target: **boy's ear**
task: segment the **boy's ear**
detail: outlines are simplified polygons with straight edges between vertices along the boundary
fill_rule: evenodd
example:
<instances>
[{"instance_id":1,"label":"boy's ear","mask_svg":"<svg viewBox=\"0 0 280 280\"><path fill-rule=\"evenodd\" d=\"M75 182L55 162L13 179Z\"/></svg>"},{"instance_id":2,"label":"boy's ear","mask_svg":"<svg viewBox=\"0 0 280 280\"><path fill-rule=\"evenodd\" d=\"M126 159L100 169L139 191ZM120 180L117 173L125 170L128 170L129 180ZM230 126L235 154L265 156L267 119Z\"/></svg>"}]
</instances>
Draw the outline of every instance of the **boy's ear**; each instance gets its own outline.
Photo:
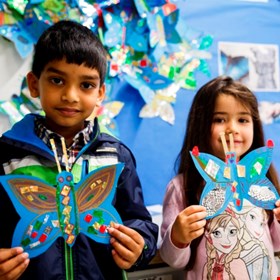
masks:
<instances>
[{"instance_id":1,"label":"boy's ear","mask_svg":"<svg viewBox=\"0 0 280 280\"><path fill-rule=\"evenodd\" d=\"M38 79L34 74L34 73L30 71L27 75L26 78L27 78L27 82L31 97L35 98L38 97L39 97Z\"/></svg>"},{"instance_id":2,"label":"boy's ear","mask_svg":"<svg viewBox=\"0 0 280 280\"><path fill-rule=\"evenodd\" d=\"M96 107L100 107L105 97L106 89L105 83L102 83L104 84L100 87L98 96L96 104Z\"/></svg>"}]
</instances>

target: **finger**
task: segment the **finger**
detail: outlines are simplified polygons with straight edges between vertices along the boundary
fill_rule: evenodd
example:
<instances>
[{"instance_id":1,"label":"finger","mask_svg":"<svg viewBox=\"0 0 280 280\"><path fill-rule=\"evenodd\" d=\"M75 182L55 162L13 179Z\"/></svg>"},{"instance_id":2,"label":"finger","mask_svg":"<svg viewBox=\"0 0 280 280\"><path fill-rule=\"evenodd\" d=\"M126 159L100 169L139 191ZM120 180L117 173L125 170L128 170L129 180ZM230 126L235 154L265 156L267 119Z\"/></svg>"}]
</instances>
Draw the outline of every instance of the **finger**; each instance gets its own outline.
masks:
<instances>
[{"instance_id":1,"label":"finger","mask_svg":"<svg viewBox=\"0 0 280 280\"><path fill-rule=\"evenodd\" d=\"M120 267L122 269L127 269L131 268L131 267L134 263L135 262L127 260L123 258L122 257L122 256L118 254L116 250L112 250L112 255L114 260L118 267Z\"/></svg>"},{"instance_id":2,"label":"finger","mask_svg":"<svg viewBox=\"0 0 280 280\"><path fill-rule=\"evenodd\" d=\"M194 205L190 206L184 209L183 212L185 214L188 216L192 215L193 214L201 212L205 212L206 214L206 208L204 206L200 205Z\"/></svg>"},{"instance_id":3,"label":"finger","mask_svg":"<svg viewBox=\"0 0 280 280\"><path fill-rule=\"evenodd\" d=\"M2 260L6 259L0 263L0 276L5 276L5 278L10 279L15 279L19 277L23 272L29 264L28 253L23 252L15 255L13 254L22 251L17 249L19 248L14 248L12 249L0 249L0 255Z\"/></svg>"},{"instance_id":4,"label":"finger","mask_svg":"<svg viewBox=\"0 0 280 280\"><path fill-rule=\"evenodd\" d=\"M135 251L139 251L136 246L132 248L127 246L127 245L119 241L114 238L113 237L110 241L111 244L114 249L124 260L128 260L129 261L134 259L134 253Z\"/></svg>"},{"instance_id":5,"label":"finger","mask_svg":"<svg viewBox=\"0 0 280 280\"><path fill-rule=\"evenodd\" d=\"M4 262L17 255L22 253L23 252L23 248L21 247L13 247L15 248L4 249L0 249L0 263Z\"/></svg>"},{"instance_id":6,"label":"finger","mask_svg":"<svg viewBox=\"0 0 280 280\"><path fill-rule=\"evenodd\" d=\"M203 234L204 232L204 228L200 228L202 229L199 229L195 231L190 232L189 236L191 239L192 240L196 239L197 238Z\"/></svg>"},{"instance_id":7,"label":"finger","mask_svg":"<svg viewBox=\"0 0 280 280\"><path fill-rule=\"evenodd\" d=\"M189 232L197 231L198 230L204 228L206 224L206 220L204 218L203 220L199 220L192 223L188 225L188 228Z\"/></svg>"},{"instance_id":8,"label":"finger","mask_svg":"<svg viewBox=\"0 0 280 280\"><path fill-rule=\"evenodd\" d=\"M140 245L143 245L144 247L144 241L142 236L136 231L135 230L123 225L114 223L113 222L112 226L109 230L109 233L116 238L121 241L126 239L129 242L133 241ZM110 230L112 231L110 233Z\"/></svg>"},{"instance_id":9,"label":"finger","mask_svg":"<svg viewBox=\"0 0 280 280\"><path fill-rule=\"evenodd\" d=\"M143 238L138 232L134 231L126 231L126 233L122 232L117 229L113 228L111 228L107 230L111 235L113 238L111 239L111 243L113 246L118 252L118 253L122 255L122 257L126 256L126 258L130 258L129 253L131 253L135 255L140 255L144 247L145 243ZM127 234L131 234L132 236L127 235ZM126 251L128 250L129 252Z\"/></svg>"},{"instance_id":10,"label":"finger","mask_svg":"<svg viewBox=\"0 0 280 280\"><path fill-rule=\"evenodd\" d=\"M5 279L13 279L15 280L19 278L23 273L26 269L30 261L30 259L25 259L25 260L12 270L11 270L5 274L1 276L1 280L3 276L4 278Z\"/></svg>"}]
</instances>

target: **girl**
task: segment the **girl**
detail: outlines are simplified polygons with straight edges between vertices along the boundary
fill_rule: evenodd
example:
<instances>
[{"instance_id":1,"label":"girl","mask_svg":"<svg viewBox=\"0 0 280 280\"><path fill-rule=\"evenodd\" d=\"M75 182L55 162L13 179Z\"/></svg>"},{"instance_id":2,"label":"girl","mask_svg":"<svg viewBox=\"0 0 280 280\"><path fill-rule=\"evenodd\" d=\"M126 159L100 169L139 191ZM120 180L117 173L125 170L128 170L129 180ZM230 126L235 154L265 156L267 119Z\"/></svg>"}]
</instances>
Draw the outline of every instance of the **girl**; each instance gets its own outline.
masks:
<instances>
[{"instance_id":1,"label":"girl","mask_svg":"<svg viewBox=\"0 0 280 280\"><path fill-rule=\"evenodd\" d=\"M198 204L205 182L197 170L189 153L195 145L199 147L200 152L210 153L224 161L225 156L220 134L233 134L234 142L234 149L238 160L254 149L265 146L263 130L259 115L257 99L248 88L229 77L220 76L205 84L197 93L190 108L185 137L182 148L177 159L178 166L177 175L168 183L163 205L163 222L161 228L162 242L160 248L161 257L166 263L175 268L186 268L186 279L218 279L234 279L258 279L253 275L244 272L236 263L246 263L242 258L242 247L239 255L235 253L235 261L222 266L218 274L214 270L215 265L209 265L210 248L209 244L209 225L211 221L206 222L206 208ZM280 225L277 220L280 220L280 201L276 201L276 208L268 213L262 240L266 246L270 261L268 279L276 279L278 273L274 255L274 251L280 251ZM224 229L212 231L218 241L220 248L228 248L229 234L222 234ZM268 170L267 176L277 189L279 194L280 187L276 172L272 164ZM233 206L233 213L229 214L227 210L224 214L240 217ZM219 263L218 257L210 263ZM240 244L245 248L244 239ZM244 227L244 223L240 220L240 225ZM220 219L217 215L214 219ZM241 227L240 232L245 231Z\"/></svg>"}]
</instances>

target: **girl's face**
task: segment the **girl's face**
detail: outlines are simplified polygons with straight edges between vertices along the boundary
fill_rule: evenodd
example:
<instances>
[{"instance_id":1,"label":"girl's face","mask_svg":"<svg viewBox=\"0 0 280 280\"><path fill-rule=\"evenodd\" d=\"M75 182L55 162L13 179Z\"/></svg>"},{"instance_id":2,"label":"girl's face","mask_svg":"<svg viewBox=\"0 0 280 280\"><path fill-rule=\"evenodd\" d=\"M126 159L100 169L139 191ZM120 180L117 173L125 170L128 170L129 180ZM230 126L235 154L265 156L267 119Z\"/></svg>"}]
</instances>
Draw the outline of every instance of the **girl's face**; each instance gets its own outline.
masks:
<instances>
[{"instance_id":1,"label":"girl's face","mask_svg":"<svg viewBox=\"0 0 280 280\"><path fill-rule=\"evenodd\" d=\"M224 94L220 94L216 100L213 116L211 131L211 136L210 143L213 154L223 160L225 159L225 155L220 135L221 132L225 132L227 144L229 148L229 140L228 133L232 133L234 140L234 150L236 153L237 159L250 149L253 142L253 122L252 117L250 111L239 102L233 96Z\"/></svg>"},{"instance_id":2,"label":"girl's face","mask_svg":"<svg viewBox=\"0 0 280 280\"><path fill-rule=\"evenodd\" d=\"M31 72L27 75L29 87L32 97L40 97L40 101L43 109L46 115L46 126L53 131L58 133L66 138L70 139L74 137L78 132L84 128L84 122L101 103L104 98L105 92L105 86L100 86L100 79L98 71L95 69L89 68L83 65L70 64L63 60L53 61L47 64L39 79Z\"/></svg>"}]
</instances>

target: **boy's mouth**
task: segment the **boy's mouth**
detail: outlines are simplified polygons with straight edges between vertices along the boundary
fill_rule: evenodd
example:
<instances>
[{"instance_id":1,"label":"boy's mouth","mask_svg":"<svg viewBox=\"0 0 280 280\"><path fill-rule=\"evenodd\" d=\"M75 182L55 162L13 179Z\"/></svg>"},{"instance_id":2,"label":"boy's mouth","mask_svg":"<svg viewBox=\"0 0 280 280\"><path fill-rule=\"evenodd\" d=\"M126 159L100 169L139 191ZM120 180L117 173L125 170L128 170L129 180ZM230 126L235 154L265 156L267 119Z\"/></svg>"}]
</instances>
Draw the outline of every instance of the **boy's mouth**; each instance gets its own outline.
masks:
<instances>
[{"instance_id":1,"label":"boy's mouth","mask_svg":"<svg viewBox=\"0 0 280 280\"><path fill-rule=\"evenodd\" d=\"M73 108L58 108L57 110L62 114L67 116L69 115L73 115L80 112L80 110Z\"/></svg>"}]
</instances>

